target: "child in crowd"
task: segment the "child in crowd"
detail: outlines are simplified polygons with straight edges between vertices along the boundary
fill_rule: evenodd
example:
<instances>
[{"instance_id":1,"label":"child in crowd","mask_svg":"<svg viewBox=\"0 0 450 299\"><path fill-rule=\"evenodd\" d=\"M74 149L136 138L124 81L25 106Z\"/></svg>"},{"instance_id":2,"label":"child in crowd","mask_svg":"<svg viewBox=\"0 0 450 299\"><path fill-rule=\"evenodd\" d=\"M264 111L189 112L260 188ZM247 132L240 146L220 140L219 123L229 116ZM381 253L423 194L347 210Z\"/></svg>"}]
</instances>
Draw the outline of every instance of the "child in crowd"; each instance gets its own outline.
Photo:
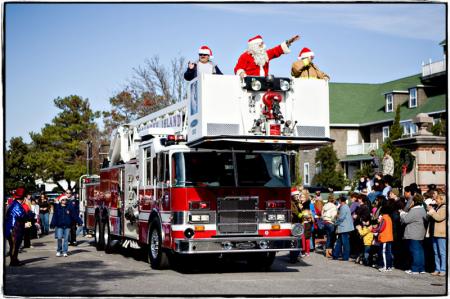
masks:
<instances>
[{"instance_id":1,"label":"child in crowd","mask_svg":"<svg viewBox=\"0 0 450 299\"><path fill-rule=\"evenodd\" d=\"M310 239L312 235L313 225L314 225L313 220L313 218L310 210L305 209L302 213L302 223L304 227L304 233L302 236L302 247L303 251L302 253L302 257L311 255L310 254Z\"/></svg>"},{"instance_id":2,"label":"child in crowd","mask_svg":"<svg viewBox=\"0 0 450 299\"><path fill-rule=\"evenodd\" d=\"M378 271L383 272L392 271L393 260L392 255L393 230L392 218L389 216L390 210L388 206L383 206L380 211L379 224L376 232L378 232L378 240L380 243L378 258L379 262L378 263L380 267Z\"/></svg>"},{"instance_id":3,"label":"child in crowd","mask_svg":"<svg viewBox=\"0 0 450 299\"><path fill-rule=\"evenodd\" d=\"M370 265L371 258L370 254L371 252L371 248L374 237L374 235L372 231L371 230L370 220L368 221L364 221L362 222L362 226L357 224L356 228L358 232L363 239L364 249L362 263L363 264L367 266Z\"/></svg>"}]
</instances>

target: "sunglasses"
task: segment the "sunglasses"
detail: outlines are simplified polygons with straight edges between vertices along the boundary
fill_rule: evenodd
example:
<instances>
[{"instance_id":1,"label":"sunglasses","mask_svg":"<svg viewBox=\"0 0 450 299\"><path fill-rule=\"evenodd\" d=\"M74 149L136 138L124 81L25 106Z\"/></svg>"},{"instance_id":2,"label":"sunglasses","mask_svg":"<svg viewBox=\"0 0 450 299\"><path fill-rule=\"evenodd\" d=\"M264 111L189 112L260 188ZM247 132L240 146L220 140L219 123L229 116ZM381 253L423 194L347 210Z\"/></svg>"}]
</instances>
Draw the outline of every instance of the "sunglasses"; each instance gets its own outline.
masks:
<instances>
[{"instance_id":1,"label":"sunglasses","mask_svg":"<svg viewBox=\"0 0 450 299\"><path fill-rule=\"evenodd\" d=\"M198 55L202 57L203 56L208 56L209 58L209 55L207 54L200 54Z\"/></svg>"}]
</instances>

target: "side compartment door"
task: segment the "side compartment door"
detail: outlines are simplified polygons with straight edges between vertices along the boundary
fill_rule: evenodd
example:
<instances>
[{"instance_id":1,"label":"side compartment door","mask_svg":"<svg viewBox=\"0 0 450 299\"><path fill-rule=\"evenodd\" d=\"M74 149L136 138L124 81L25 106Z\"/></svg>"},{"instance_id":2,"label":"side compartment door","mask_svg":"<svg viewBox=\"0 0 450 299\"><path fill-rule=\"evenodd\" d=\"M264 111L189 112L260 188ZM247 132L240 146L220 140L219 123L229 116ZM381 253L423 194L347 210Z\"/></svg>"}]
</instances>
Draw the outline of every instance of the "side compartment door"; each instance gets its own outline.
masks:
<instances>
[{"instance_id":1,"label":"side compartment door","mask_svg":"<svg viewBox=\"0 0 450 299\"><path fill-rule=\"evenodd\" d=\"M129 238L138 239L139 208L138 185L138 170L136 164L127 164L125 168L124 183L125 186L124 191L123 209L124 217L123 216L124 222L124 236Z\"/></svg>"}]
</instances>

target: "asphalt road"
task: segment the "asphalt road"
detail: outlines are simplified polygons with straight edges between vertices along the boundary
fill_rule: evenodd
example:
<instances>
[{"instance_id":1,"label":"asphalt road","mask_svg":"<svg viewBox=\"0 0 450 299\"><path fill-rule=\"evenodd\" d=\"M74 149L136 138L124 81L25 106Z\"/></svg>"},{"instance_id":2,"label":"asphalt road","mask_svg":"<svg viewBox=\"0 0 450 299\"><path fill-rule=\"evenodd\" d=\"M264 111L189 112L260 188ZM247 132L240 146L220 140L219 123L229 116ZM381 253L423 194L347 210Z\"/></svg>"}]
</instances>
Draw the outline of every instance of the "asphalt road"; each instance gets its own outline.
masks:
<instances>
[{"instance_id":1,"label":"asphalt road","mask_svg":"<svg viewBox=\"0 0 450 299\"><path fill-rule=\"evenodd\" d=\"M69 247L69 257L55 257L56 241L51 235L32 241L33 247L19 254L19 258L27 264L20 267L9 267L9 258L5 258L3 289L4 295L35 296L71 296L148 295L152 296L173 295L185 296L202 295L218 296L223 295L234 295L238 296L253 295L261 296L288 295L296 296L323 295L327 296L344 295L364 296L369 295L427 295L445 295L447 282L445 277L434 277L429 274L410 276L399 270L382 274L375 269L348 262L328 260L318 253L313 253L296 264L289 264L287 253L279 253L270 271L253 270L243 261L201 259L189 270L152 270L137 250L119 250L113 254L106 254L102 251L97 251L92 244L92 238L79 237L80 244L76 247Z\"/></svg>"}]
</instances>

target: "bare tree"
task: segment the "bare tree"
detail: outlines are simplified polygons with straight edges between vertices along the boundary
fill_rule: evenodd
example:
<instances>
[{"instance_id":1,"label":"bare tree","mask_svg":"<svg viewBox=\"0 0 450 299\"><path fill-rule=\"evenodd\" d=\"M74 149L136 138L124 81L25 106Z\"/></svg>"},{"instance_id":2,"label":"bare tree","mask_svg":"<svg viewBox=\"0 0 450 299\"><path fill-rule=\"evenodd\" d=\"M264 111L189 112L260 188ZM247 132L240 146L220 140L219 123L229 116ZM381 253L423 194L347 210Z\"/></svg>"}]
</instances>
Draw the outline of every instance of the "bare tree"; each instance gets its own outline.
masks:
<instances>
[{"instance_id":1,"label":"bare tree","mask_svg":"<svg viewBox=\"0 0 450 299\"><path fill-rule=\"evenodd\" d=\"M186 94L186 83L183 77L186 59L180 56L171 60L170 70L160 63L159 57L157 55L145 60L144 65L133 68L133 75L126 86L109 99L112 107L111 111L103 111L103 119L105 130L104 134L108 136L118 125L129 122L172 104L183 99Z\"/></svg>"}]
</instances>

